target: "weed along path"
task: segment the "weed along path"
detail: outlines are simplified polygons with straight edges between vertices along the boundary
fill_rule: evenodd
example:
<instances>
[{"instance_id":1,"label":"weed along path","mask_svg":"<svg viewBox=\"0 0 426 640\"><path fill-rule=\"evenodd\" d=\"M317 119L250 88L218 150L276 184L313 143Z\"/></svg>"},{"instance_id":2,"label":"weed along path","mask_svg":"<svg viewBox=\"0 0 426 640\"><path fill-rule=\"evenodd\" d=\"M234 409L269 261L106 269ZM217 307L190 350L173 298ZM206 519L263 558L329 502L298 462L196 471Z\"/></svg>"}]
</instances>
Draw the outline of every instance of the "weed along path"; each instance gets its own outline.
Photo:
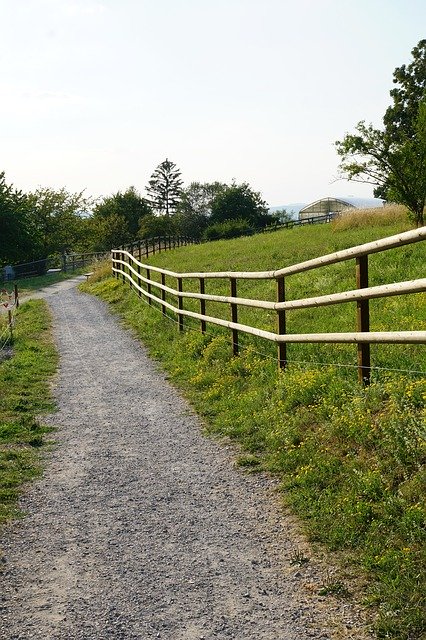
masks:
<instances>
[{"instance_id":1,"label":"weed along path","mask_svg":"<svg viewBox=\"0 0 426 640\"><path fill-rule=\"evenodd\" d=\"M48 420L58 428L44 477L32 486L22 504L27 516L5 531L0 545L4 555L1 578L0 637L4 640L33 638L47 640L89 640L162 638L169 640L293 640L365 637L352 602L317 594L325 574L316 562L296 563L311 554L291 521L279 511L272 482L262 475L243 473L232 464L233 450L203 436L200 422L131 335L121 327L102 302L71 288L63 288L47 299L54 315L54 330L60 354L60 368L54 390L60 410Z\"/></svg>"}]
</instances>

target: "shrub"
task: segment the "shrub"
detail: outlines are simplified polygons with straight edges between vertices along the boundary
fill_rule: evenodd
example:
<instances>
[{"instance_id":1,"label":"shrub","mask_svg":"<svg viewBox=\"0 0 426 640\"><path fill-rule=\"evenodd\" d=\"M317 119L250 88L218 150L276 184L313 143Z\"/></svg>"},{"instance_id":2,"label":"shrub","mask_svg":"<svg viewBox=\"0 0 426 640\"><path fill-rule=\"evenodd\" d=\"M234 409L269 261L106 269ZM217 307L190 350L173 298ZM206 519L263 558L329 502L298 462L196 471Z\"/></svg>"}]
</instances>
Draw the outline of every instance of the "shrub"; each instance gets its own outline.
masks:
<instances>
[{"instance_id":1,"label":"shrub","mask_svg":"<svg viewBox=\"0 0 426 640\"><path fill-rule=\"evenodd\" d=\"M239 219L240 220L226 220L223 222L210 225L204 232L203 238L208 241L220 239L226 239L238 237L244 235L250 235L255 231L247 221Z\"/></svg>"}]
</instances>

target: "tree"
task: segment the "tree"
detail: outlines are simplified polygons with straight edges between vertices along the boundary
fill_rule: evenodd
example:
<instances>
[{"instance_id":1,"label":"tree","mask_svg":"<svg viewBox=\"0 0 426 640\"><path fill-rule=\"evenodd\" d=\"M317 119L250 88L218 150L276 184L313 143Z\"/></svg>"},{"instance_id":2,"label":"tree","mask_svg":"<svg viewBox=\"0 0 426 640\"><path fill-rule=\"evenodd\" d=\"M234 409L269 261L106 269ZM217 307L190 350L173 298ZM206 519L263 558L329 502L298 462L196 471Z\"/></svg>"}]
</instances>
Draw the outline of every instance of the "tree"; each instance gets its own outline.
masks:
<instances>
[{"instance_id":1,"label":"tree","mask_svg":"<svg viewBox=\"0 0 426 640\"><path fill-rule=\"evenodd\" d=\"M6 183L5 172L0 172L0 264L16 263L28 261L37 258L37 248L34 242L34 231L32 225L30 203L27 195L21 191Z\"/></svg>"},{"instance_id":2,"label":"tree","mask_svg":"<svg viewBox=\"0 0 426 640\"><path fill-rule=\"evenodd\" d=\"M135 236L130 237L128 223L125 217L120 214L113 212L106 216L95 215L87 221L89 230L90 248L94 251L106 251L129 243Z\"/></svg>"},{"instance_id":3,"label":"tree","mask_svg":"<svg viewBox=\"0 0 426 640\"><path fill-rule=\"evenodd\" d=\"M341 177L351 180L375 185L374 195L405 205L409 212L410 217L417 226L424 225L424 210L426 199L426 40L422 40L413 50L413 61L410 65L397 68L394 73L394 82L399 86L390 92L394 102L386 111L383 119L384 129L377 129L363 121L358 123L355 134L346 134L342 141L336 141L337 151L341 158L339 169Z\"/></svg>"},{"instance_id":4,"label":"tree","mask_svg":"<svg viewBox=\"0 0 426 640\"><path fill-rule=\"evenodd\" d=\"M84 193L70 193L63 188L56 190L49 188L39 188L34 193L29 194L32 223L34 234L33 241L38 247L38 259L46 258L50 255L76 249L84 235L84 218L88 216L88 212L93 202L82 194Z\"/></svg>"},{"instance_id":5,"label":"tree","mask_svg":"<svg viewBox=\"0 0 426 640\"><path fill-rule=\"evenodd\" d=\"M181 235L185 235L195 239L200 239L209 223L209 219L211 215L213 201L216 196L227 188L227 185L219 182L209 183L192 182L190 185L182 190L181 199L178 205L174 218L176 232Z\"/></svg>"},{"instance_id":6,"label":"tree","mask_svg":"<svg viewBox=\"0 0 426 640\"><path fill-rule=\"evenodd\" d=\"M151 238L161 236L173 235L176 233L175 224L175 216L165 215L156 216L152 214L142 219L139 231L139 236L142 238Z\"/></svg>"},{"instance_id":7,"label":"tree","mask_svg":"<svg viewBox=\"0 0 426 640\"><path fill-rule=\"evenodd\" d=\"M404 65L394 70L393 77L393 83L398 85L389 92L393 100L393 104L387 108L383 120L386 133L393 138L391 139L398 140L401 134L406 137L411 138L415 135L415 124L417 119L419 106L425 95L426 89L426 39L422 39L412 51L413 60L408 66Z\"/></svg>"},{"instance_id":8,"label":"tree","mask_svg":"<svg viewBox=\"0 0 426 640\"><path fill-rule=\"evenodd\" d=\"M218 193L212 202L210 223L220 223L226 220L244 220L250 223L253 228L260 228L266 225L269 220L267 203L261 197L260 193L253 191L247 183L242 183L240 186L234 183Z\"/></svg>"},{"instance_id":9,"label":"tree","mask_svg":"<svg viewBox=\"0 0 426 640\"><path fill-rule=\"evenodd\" d=\"M132 185L125 191L116 193L103 199L94 207L93 218L89 223L92 249L96 251L107 251L115 247L130 243L138 236L140 225L143 219L153 214L148 201L140 195Z\"/></svg>"},{"instance_id":10,"label":"tree","mask_svg":"<svg viewBox=\"0 0 426 640\"><path fill-rule=\"evenodd\" d=\"M142 218L152 213L151 207L146 200L136 191L135 187L131 186L123 193L119 192L105 198L95 206L93 213L95 217L107 218L120 216L124 218L128 236L128 241L134 240L138 232Z\"/></svg>"},{"instance_id":11,"label":"tree","mask_svg":"<svg viewBox=\"0 0 426 640\"><path fill-rule=\"evenodd\" d=\"M183 182L180 177L181 175L175 164L166 158L156 169L153 173L146 188L149 198L150 205L158 215L164 214L168 217L170 214L174 213L181 197L182 187Z\"/></svg>"}]
</instances>

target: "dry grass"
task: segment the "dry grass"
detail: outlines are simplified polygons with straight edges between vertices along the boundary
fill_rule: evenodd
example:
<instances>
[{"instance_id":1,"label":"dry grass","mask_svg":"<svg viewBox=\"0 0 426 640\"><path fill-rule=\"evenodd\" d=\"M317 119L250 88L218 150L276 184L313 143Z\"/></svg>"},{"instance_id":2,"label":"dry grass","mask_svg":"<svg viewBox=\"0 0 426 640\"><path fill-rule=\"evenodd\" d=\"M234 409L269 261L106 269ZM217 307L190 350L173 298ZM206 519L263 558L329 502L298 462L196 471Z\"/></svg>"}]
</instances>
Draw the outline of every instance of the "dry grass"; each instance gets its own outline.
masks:
<instances>
[{"instance_id":1,"label":"dry grass","mask_svg":"<svg viewBox=\"0 0 426 640\"><path fill-rule=\"evenodd\" d=\"M407 222L407 226L409 226L406 207L395 204L390 204L383 207L364 209L348 209L342 212L332 223L333 230L340 231L346 229L362 228L379 225L383 226L395 224L397 222Z\"/></svg>"},{"instance_id":2,"label":"dry grass","mask_svg":"<svg viewBox=\"0 0 426 640\"><path fill-rule=\"evenodd\" d=\"M88 278L89 282L97 282L111 275L112 263L110 259L106 259L108 260L96 261L92 266L93 270L93 274Z\"/></svg>"}]
</instances>

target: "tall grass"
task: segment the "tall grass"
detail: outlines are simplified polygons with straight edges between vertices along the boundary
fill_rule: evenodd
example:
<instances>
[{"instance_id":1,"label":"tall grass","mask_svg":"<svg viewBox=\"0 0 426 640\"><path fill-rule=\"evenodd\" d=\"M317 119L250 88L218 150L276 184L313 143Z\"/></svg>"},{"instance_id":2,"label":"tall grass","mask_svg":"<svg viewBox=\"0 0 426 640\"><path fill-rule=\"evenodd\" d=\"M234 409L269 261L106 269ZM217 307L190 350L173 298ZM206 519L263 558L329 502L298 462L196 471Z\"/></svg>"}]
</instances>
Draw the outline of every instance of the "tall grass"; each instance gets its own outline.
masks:
<instances>
[{"instance_id":1,"label":"tall grass","mask_svg":"<svg viewBox=\"0 0 426 640\"><path fill-rule=\"evenodd\" d=\"M379 208L357 209L349 209L345 210L337 217L332 222L333 231L341 231L348 229L365 228L371 226L379 226L383 227L388 226L394 227L396 222L404 224L407 219L407 210L403 205L390 204Z\"/></svg>"},{"instance_id":2,"label":"tall grass","mask_svg":"<svg viewBox=\"0 0 426 640\"><path fill-rule=\"evenodd\" d=\"M420 639L426 631L424 614L426 586L425 567L425 460L426 376L412 371L425 370L425 346L378 346L373 353L373 362L384 367L374 371L373 384L365 390L356 383L354 347L319 348L290 345L290 367L278 374L273 346L246 339L240 357L232 357L229 333L212 328L203 336L197 324L187 322L187 331L179 335L173 318L164 318L157 306L148 307L121 281L106 277L83 288L104 298L140 336L153 356L161 360L175 383L179 384L206 422L208 430L237 440L245 452L240 461L248 469L266 469L280 477L283 500L300 516L309 535L349 561L354 572L369 578L370 584L363 599L378 613L375 627L377 638ZM280 231L272 234L195 246L153 257L150 261L177 271L220 270L268 270L406 230L406 221L400 218L391 225L371 224L365 227L337 228L333 225ZM425 262L425 242L371 257L371 283L421 277ZM425 328L424 295L397 297L373 310L373 327ZM347 287L354 280L353 265L345 264L296 277L290 287L291 297L302 297ZM322 308L289 319L290 331L346 330L354 324L353 305L341 305L332 313ZM247 283L241 286L241 295L275 293L256 289L270 285ZM274 327L275 317L254 318L248 309L246 319ZM223 284L209 284L211 292L222 291Z\"/></svg>"}]
</instances>

